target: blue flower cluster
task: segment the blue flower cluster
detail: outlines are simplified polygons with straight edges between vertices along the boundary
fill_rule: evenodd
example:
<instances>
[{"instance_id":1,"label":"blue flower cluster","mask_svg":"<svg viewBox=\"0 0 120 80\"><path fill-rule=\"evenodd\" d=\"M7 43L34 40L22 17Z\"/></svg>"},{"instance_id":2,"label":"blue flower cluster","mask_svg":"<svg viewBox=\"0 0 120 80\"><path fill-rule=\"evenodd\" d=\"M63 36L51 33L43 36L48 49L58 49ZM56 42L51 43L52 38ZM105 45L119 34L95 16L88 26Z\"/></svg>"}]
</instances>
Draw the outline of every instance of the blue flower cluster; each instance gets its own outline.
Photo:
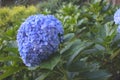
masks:
<instances>
[{"instance_id":1,"label":"blue flower cluster","mask_svg":"<svg viewBox=\"0 0 120 80\"><path fill-rule=\"evenodd\" d=\"M115 24L120 24L120 9L119 9L115 12L114 16L114 20Z\"/></svg>"},{"instance_id":2,"label":"blue flower cluster","mask_svg":"<svg viewBox=\"0 0 120 80\"><path fill-rule=\"evenodd\" d=\"M115 24L118 24L119 25L117 29L117 32L120 33L120 9L119 9L115 12L114 16L114 20Z\"/></svg>"},{"instance_id":3,"label":"blue flower cluster","mask_svg":"<svg viewBox=\"0 0 120 80\"><path fill-rule=\"evenodd\" d=\"M29 67L34 67L40 65L41 62L48 59L50 55L54 53L58 50L59 46L60 43L63 42L63 35L64 31L62 25L60 21L52 15L44 15L40 14L38 15L33 15L29 17L24 21L26 22L23 22L18 30L17 37L18 48L20 53L20 55L25 65Z\"/></svg>"},{"instance_id":4,"label":"blue flower cluster","mask_svg":"<svg viewBox=\"0 0 120 80\"><path fill-rule=\"evenodd\" d=\"M120 24L117 29L117 32L120 33Z\"/></svg>"}]
</instances>

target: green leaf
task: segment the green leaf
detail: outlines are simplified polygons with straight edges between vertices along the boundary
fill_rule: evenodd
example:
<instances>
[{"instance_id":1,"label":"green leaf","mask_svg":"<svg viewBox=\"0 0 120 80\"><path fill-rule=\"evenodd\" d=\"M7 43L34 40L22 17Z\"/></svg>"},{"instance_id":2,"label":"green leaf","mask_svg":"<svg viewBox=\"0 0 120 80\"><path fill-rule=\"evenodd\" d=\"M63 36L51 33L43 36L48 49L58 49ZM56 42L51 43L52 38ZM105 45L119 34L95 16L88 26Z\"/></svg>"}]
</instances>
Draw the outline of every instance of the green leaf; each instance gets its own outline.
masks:
<instances>
[{"instance_id":1,"label":"green leaf","mask_svg":"<svg viewBox=\"0 0 120 80\"><path fill-rule=\"evenodd\" d=\"M49 72L47 73L43 73L37 78L34 80L43 80L51 73Z\"/></svg>"},{"instance_id":2,"label":"green leaf","mask_svg":"<svg viewBox=\"0 0 120 80\"><path fill-rule=\"evenodd\" d=\"M13 40L11 41L9 41L7 45L8 47L17 48L18 48L17 43L17 41Z\"/></svg>"},{"instance_id":3,"label":"green leaf","mask_svg":"<svg viewBox=\"0 0 120 80\"><path fill-rule=\"evenodd\" d=\"M97 71L89 72L82 74L86 79L87 77L87 80L108 80L108 79L111 75L111 74L103 70L99 70Z\"/></svg>"},{"instance_id":4,"label":"green leaf","mask_svg":"<svg viewBox=\"0 0 120 80\"><path fill-rule=\"evenodd\" d=\"M26 68L24 67L20 67L22 66L18 67L11 66L9 67L5 67L7 68L5 72L1 75L0 76L0 80L1 80L15 73L24 69Z\"/></svg>"},{"instance_id":5,"label":"green leaf","mask_svg":"<svg viewBox=\"0 0 120 80\"><path fill-rule=\"evenodd\" d=\"M113 59L120 54L120 49L119 49L113 53L110 57L111 61Z\"/></svg>"},{"instance_id":6,"label":"green leaf","mask_svg":"<svg viewBox=\"0 0 120 80\"><path fill-rule=\"evenodd\" d=\"M18 48L6 47L4 50L11 52L15 53L13 54L18 54Z\"/></svg>"},{"instance_id":7,"label":"green leaf","mask_svg":"<svg viewBox=\"0 0 120 80\"><path fill-rule=\"evenodd\" d=\"M100 51L104 51L105 49L106 48L99 44L96 44L95 47L97 49Z\"/></svg>"},{"instance_id":8,"label":"green leaf","mask_svg":"<svg viewBox=\"0 0 120 80\"><path fill-rule=\"evenodd\" d=\"M21 61L21 59L19 57L15 56L9 56L5 57L0 57L0 62L9 61Z\"/></svg>"},{"instance_id":9,"label":"green leaf","mask_svg":"<svg viewBox=\"0 0 120 80\"><path fill-rule=\"evenodd\" d=\"M73 48L77 45L80 45L80 41L81 42L78 38L77 40L70 42L64 47L66 48L63 48L60 52L60 54L64 54L68 51L66 50L69 50Z\"/></svg>"},{"instance_id":10,"label":"green leaf","mask_svg":"<svg viewBox=\"0 0 120 80\"><path fill-rule=\"evenodd\" d=\"M61 54L57 53L56 54L52 56L49 60L45 61L42 63L41 62L40 68L42 69L46 69L53 70L53 68L57 65L60 60L60 55Z\"/></svg>"},{"instance_id":11,"label":"green leaf","mask_svg":"<svg viewBox=\"0 0 120 80\"><path fill-rule=\"evenodd\" d=\"M14 37L12 36L15 35L15 30L16 29L12 28L8 30L7 29L6 35L10 37Z\"/></svg>"},{"instance_id":12,"label":"green leaf","mask_svg":"<svg viewBox=\"0 0 120 80\"><path fill-rule=\"evenodd\" d=\"M112 39L111 47L112 49L117 48L120 41L120 34L117 34L113 40Z\"/></svg>"},{"instance_id":13,"label":"green leaf","mask_svg":"<svg viewBox=\"0 0 120 80\"><path fill-rule=\"evenodd\" d=\"M74 33L68 33L70 34L66 34L64 37L64 42L66 42L70 40L75 36Z\"/></svg>"},{"instance_id":14,"label":"green leaf","mask_svg":"<svg viewBox=\"0 0 120 80\"><path fill-rule=\"evenodd\" d=\"M70 58L68 62L68 64L72 62L74 62L72 61L76 58L74 57L77 57L80 52L84 49L85 49L85 46L82 46L85 44L82 44L78 46L76 50L72 49L74 50L73 54Z\"/></svg>"},{"instance_id":15,"label":"green leaf","mask_svg":"<svg viewBox=\"0 0 120 80\"><path fill-rule=\"evenodd\" d=\"M60 53L60 55L61 53L63 57L66 57L71 55L74 54L75 51L78 50L82 43L79 39L77 39L69 43L65 46L66 47L62 49Z\"/></svg>"},{"instance_id":16,"label":"green leaf","mask_svg":"<svg viewBox=\"0 0 120 80\"><path fill-rule=\"evenodd\" d=\"M5 33L1 33L0 31L0 38L3 40L10 40L9 35L8 37Z\"/></svg>"},{"instance_id":17,"label":"green leaf","mask_svg":"<svg viewBox=\"0 0 120 80\"><path fill-rule=\"evenodd\" d=\"M65 47L66 48L63 48L60 52L60 54L65 54L66 52L67 51L71 48L74 43L72 42L68 43Z\"/></svg>"},{"instance_id":18,"label":"green leaf","mask_svg":"<svg viewBox=\"0 0 120 80\"><path fill-rule=\"evenodd\" d=\"M81 26L84 22L86 24L88 21L88 19L86 18L82 18L84 19L79 20L77 24L77 26Z\"/></svg>"},{"instance_id":19,"label":"green leaf","mask_svg":"<svg viewBox=\"0 0 120 80\"><path fill-rule=\"evenodd\" d=\"M77 61L79 62L75 62L68 65L68 71L73 72L81 72L79 73L84 72L88 71L92 68L86 64L85 61Z\"/></svg>"},{"instance_id":20,"label":"green leaf","mask_svg":"<svg viewBox=\"0 0 120 80\"><path fill-rule=\"evenodd\" d=\"M81 56L82 51L83 51L91 47L95 44L91 42L81 42L81 43L76 50L75 49L73 55L70 58L68 62L68 63L74 62L73 61L76 61L80 59L80 56ZM73 49L74 49L74 48Z\"/></svg>"}]
</instances>

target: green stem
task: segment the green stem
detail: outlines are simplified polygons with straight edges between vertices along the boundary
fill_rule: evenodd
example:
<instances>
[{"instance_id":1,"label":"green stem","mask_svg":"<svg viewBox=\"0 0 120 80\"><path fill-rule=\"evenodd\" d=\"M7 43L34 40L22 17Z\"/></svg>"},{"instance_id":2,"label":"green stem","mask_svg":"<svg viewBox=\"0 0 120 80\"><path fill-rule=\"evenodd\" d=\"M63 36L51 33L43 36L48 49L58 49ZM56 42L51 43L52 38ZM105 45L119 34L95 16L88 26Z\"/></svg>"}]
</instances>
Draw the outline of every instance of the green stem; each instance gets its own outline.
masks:
<instances>
[{"instance_id":1,"label":"green stem","mask_svg":"<svg viewBox=\"0 0 120 80\"><path fill-rule=\"evenodd\" d=\"M64 76L64 80L70 80L68 78L67 71L64 70L64 74L63 72Z\"/></svg>"}]
</instances>

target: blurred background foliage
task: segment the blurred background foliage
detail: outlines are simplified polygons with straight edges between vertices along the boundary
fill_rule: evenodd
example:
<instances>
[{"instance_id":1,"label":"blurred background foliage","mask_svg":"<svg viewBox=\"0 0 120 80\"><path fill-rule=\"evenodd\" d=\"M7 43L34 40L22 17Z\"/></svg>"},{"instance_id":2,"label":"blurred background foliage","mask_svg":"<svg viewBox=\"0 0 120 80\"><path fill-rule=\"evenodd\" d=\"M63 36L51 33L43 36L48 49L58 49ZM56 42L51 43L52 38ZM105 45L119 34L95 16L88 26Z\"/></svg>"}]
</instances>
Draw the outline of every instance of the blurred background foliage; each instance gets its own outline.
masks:
<instances>
[{"instance_id":1,"label":"blurred background foliage","mask_svg":"<svg viewBox=\"0 0 120 80\"><path fill-rule=\"evenodd\" d=\"M120 80L120 44L120 35L116 31L117 25L114 24L113 17L114 13L118 8L120 6L115 6L115 3L113 4L105 0L45 0L47 1L40 0L42 1L36 0L35 2L32 0L11 0L11 2L7 0L0 0L2 3L1 2L0 15L0 80ZM16 40L16 36L17 30L22 22L29 16L34 14L51 14L56 16L62 23L64 27L65 34L64 35L64 41L65 42L60 45L60 50L53 55L52 54L49 60L43 62L40 67L34 68L29 68L24 65L20 57L17 47ZM116 2L118 1L116 0L112 0ZM35 5L31 5L32 2Z\"/></svg>"},{"instance_id":2,"label":"blurred background foliage","mask_svg":"<svg viewBox=\"0 0 120 80\"><path fill-rule=\"evenodd\" d=\"M25 6L14 6L16 7L8 8L9 7L0 8L0 28L8 28L16 26L20 26L21 22L22 22L30 15L37 13L37 9L33 6L30 6L26 8Z\"/></svg>"}]
</instances>

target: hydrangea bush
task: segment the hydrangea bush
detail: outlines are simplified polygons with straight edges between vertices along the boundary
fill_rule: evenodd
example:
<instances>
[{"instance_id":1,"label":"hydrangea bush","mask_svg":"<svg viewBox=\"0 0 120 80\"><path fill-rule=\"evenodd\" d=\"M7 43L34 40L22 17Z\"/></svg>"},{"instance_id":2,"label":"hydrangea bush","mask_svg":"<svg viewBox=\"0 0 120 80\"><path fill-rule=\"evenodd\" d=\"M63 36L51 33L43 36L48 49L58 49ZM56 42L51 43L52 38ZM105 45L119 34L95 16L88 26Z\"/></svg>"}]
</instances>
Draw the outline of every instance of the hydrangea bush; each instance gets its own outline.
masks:
<instances>
[{"instance_id":1,"label":"hydrangea bush","mask_svg":"<svg viewBox=\"0 0 120 80\"><path fill-rule=\"evenodd\" d=\"M21 57L26 66L32 67L40 65L41 62L48 59L51 54L55 53L58 49L59 45L63 40L63 36L64 30L63 30L61 22L56 18L52 15L45 15L47 16L40 14L38 15L33 15L29 17L24 21L26 22L23 22L18 31L17 37L17 41L20 54Z\"/></svg>"}]
</instances>

